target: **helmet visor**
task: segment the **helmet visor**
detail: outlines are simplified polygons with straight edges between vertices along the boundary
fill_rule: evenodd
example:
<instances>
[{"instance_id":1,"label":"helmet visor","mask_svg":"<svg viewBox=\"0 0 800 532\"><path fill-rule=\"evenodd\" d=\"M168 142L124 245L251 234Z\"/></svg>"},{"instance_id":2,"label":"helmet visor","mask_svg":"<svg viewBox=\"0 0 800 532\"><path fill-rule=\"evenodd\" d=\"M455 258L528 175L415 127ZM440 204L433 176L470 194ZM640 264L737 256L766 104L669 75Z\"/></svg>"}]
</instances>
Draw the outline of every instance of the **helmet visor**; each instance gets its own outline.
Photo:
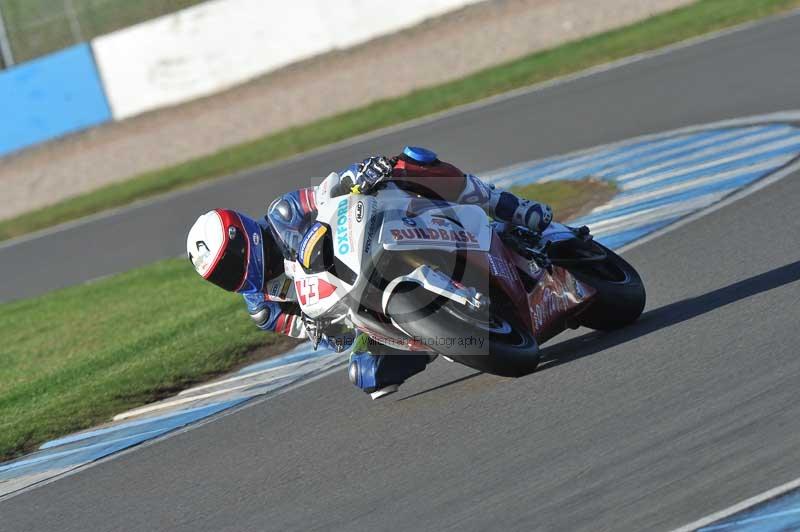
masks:
<instances>
[{"instance_id":1,"label":"helmet visor","mask_svg":"<svg viewBox=\"0 0 800 532\"><path fill-rule=\"evenodd\" d=\"M248 242L247 235L235 226L231 225L226 228L228 234L227 244L217 262L210 270L206 279L216 285L228 291L236 291L241 285L245 276L248 259Z\"/></svg>"}]
</instances>

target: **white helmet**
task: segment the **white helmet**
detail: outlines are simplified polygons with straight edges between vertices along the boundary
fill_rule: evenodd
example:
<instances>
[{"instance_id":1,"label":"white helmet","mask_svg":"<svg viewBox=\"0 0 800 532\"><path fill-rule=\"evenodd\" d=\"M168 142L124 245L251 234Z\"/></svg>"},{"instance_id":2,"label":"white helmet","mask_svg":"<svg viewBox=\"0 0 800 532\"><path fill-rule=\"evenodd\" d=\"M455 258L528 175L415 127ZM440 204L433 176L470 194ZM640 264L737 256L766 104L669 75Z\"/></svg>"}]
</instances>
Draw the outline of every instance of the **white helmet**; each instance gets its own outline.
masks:
<instances>
[{"instance_id":1,"label":"white helmet","mask_svg":"<svg viewBox=\"0 0 800 532\"><path fill-rule=\"evenodd\" d=\"M197 272L205 279L228 291L247 293L263 289L264 277L264 246L262 228L256 221L236 211L225 209L215 209L200 216L189 231L186 244L188 257Z\"/></svg>"}]
</instances>

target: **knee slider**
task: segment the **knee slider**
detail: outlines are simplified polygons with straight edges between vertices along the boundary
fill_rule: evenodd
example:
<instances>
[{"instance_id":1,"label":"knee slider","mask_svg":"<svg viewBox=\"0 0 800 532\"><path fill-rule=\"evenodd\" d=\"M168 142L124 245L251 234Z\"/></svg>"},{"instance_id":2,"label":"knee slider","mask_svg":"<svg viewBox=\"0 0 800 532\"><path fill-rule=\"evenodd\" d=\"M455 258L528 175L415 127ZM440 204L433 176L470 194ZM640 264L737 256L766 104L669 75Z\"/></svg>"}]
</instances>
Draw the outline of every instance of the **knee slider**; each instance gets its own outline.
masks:
<instances>
[{"instance_id":1,"label":"knee slider","mask_svg":"<svg viewBox=\"0 0 800 532\"><path fill-rule=\"evenodd\" d=\"M360 353L351 355L348 371L349 380L356 386L367 392L374 391L377 387L376 375L379 363L379 357L368 353Z\"/></svg>"}]
</instances>

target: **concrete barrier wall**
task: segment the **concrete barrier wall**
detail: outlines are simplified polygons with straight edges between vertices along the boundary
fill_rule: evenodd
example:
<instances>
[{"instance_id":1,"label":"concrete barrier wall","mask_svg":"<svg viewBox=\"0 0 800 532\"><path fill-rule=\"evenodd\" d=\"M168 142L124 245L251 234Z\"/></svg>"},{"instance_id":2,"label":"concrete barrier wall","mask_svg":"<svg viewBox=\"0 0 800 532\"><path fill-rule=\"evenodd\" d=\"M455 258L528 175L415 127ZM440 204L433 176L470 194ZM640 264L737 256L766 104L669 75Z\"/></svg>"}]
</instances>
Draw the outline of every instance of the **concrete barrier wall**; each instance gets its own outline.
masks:
<instances>
[{"instance_id":1,"label":"concrete barrier wall","mask_svg":"<svg viewBox=\"0 0 800 532\"><path fill-rule=\"evenodd\" d=\"M92 44L115 120L122 119L156 108L179 103L222 90L295 62L336 49L349 47L414 25L426 19L478 1L472 0L297 0L215 0L97 38Z\"/></svg>"},{"instance_id":2,"label":"concrete barrier wall","mask_svg":"<svg viewBox=\"0 0 800 532\"><path fill-rule=\"evenodd\" d=\"M7 154L38 143L111 120L111 113L98 74L89 45L84 43L15 67L0 73L0 156Z\"/></svg>"}]
</instances>

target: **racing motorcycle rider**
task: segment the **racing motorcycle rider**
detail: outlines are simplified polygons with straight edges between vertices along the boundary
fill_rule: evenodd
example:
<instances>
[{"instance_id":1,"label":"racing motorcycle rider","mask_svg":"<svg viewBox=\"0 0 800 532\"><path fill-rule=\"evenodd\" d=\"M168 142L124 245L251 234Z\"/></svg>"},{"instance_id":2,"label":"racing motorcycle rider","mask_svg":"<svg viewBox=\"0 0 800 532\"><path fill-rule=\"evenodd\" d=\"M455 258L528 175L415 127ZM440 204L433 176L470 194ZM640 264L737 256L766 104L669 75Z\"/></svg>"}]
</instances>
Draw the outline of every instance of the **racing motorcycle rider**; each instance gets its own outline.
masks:
<instances>
[{"instance_id":1,"label":"racing motorcycle rider","mask_svg":"<svg viewBox=\"0 0 800 532\"><path fill-rule=\"evenodd\" d=\"M333 172L320 185L287 193L271 202L263 221L257 221L239 212L226 209L216 209L200 216L190 230L187 239L188 258L202 277L226 290L242 294L251 317L259 328L301 338L306 336L306 329L315 325L303 317L291 273L297 263L297 249L305 231L315 220L317 204L331 197L351 192L368 194L380 184L390 179L398 186L423 197L480 206L495 220L526 227L537 233L545 229L553 219L550 207L544 204L519 198L485 183L474 175L466 174L451 164L439 160L434 152L420 147L406 147L401 155L392 160L382 156L368 158L339 173ZM398 351L371 341L362 333L354 341L349 368L350 380L374 399L395 391L408 378L422 371L433 357L426 354L402 352L404 356L390 356Z\"/></svg>"}]
</instances>

